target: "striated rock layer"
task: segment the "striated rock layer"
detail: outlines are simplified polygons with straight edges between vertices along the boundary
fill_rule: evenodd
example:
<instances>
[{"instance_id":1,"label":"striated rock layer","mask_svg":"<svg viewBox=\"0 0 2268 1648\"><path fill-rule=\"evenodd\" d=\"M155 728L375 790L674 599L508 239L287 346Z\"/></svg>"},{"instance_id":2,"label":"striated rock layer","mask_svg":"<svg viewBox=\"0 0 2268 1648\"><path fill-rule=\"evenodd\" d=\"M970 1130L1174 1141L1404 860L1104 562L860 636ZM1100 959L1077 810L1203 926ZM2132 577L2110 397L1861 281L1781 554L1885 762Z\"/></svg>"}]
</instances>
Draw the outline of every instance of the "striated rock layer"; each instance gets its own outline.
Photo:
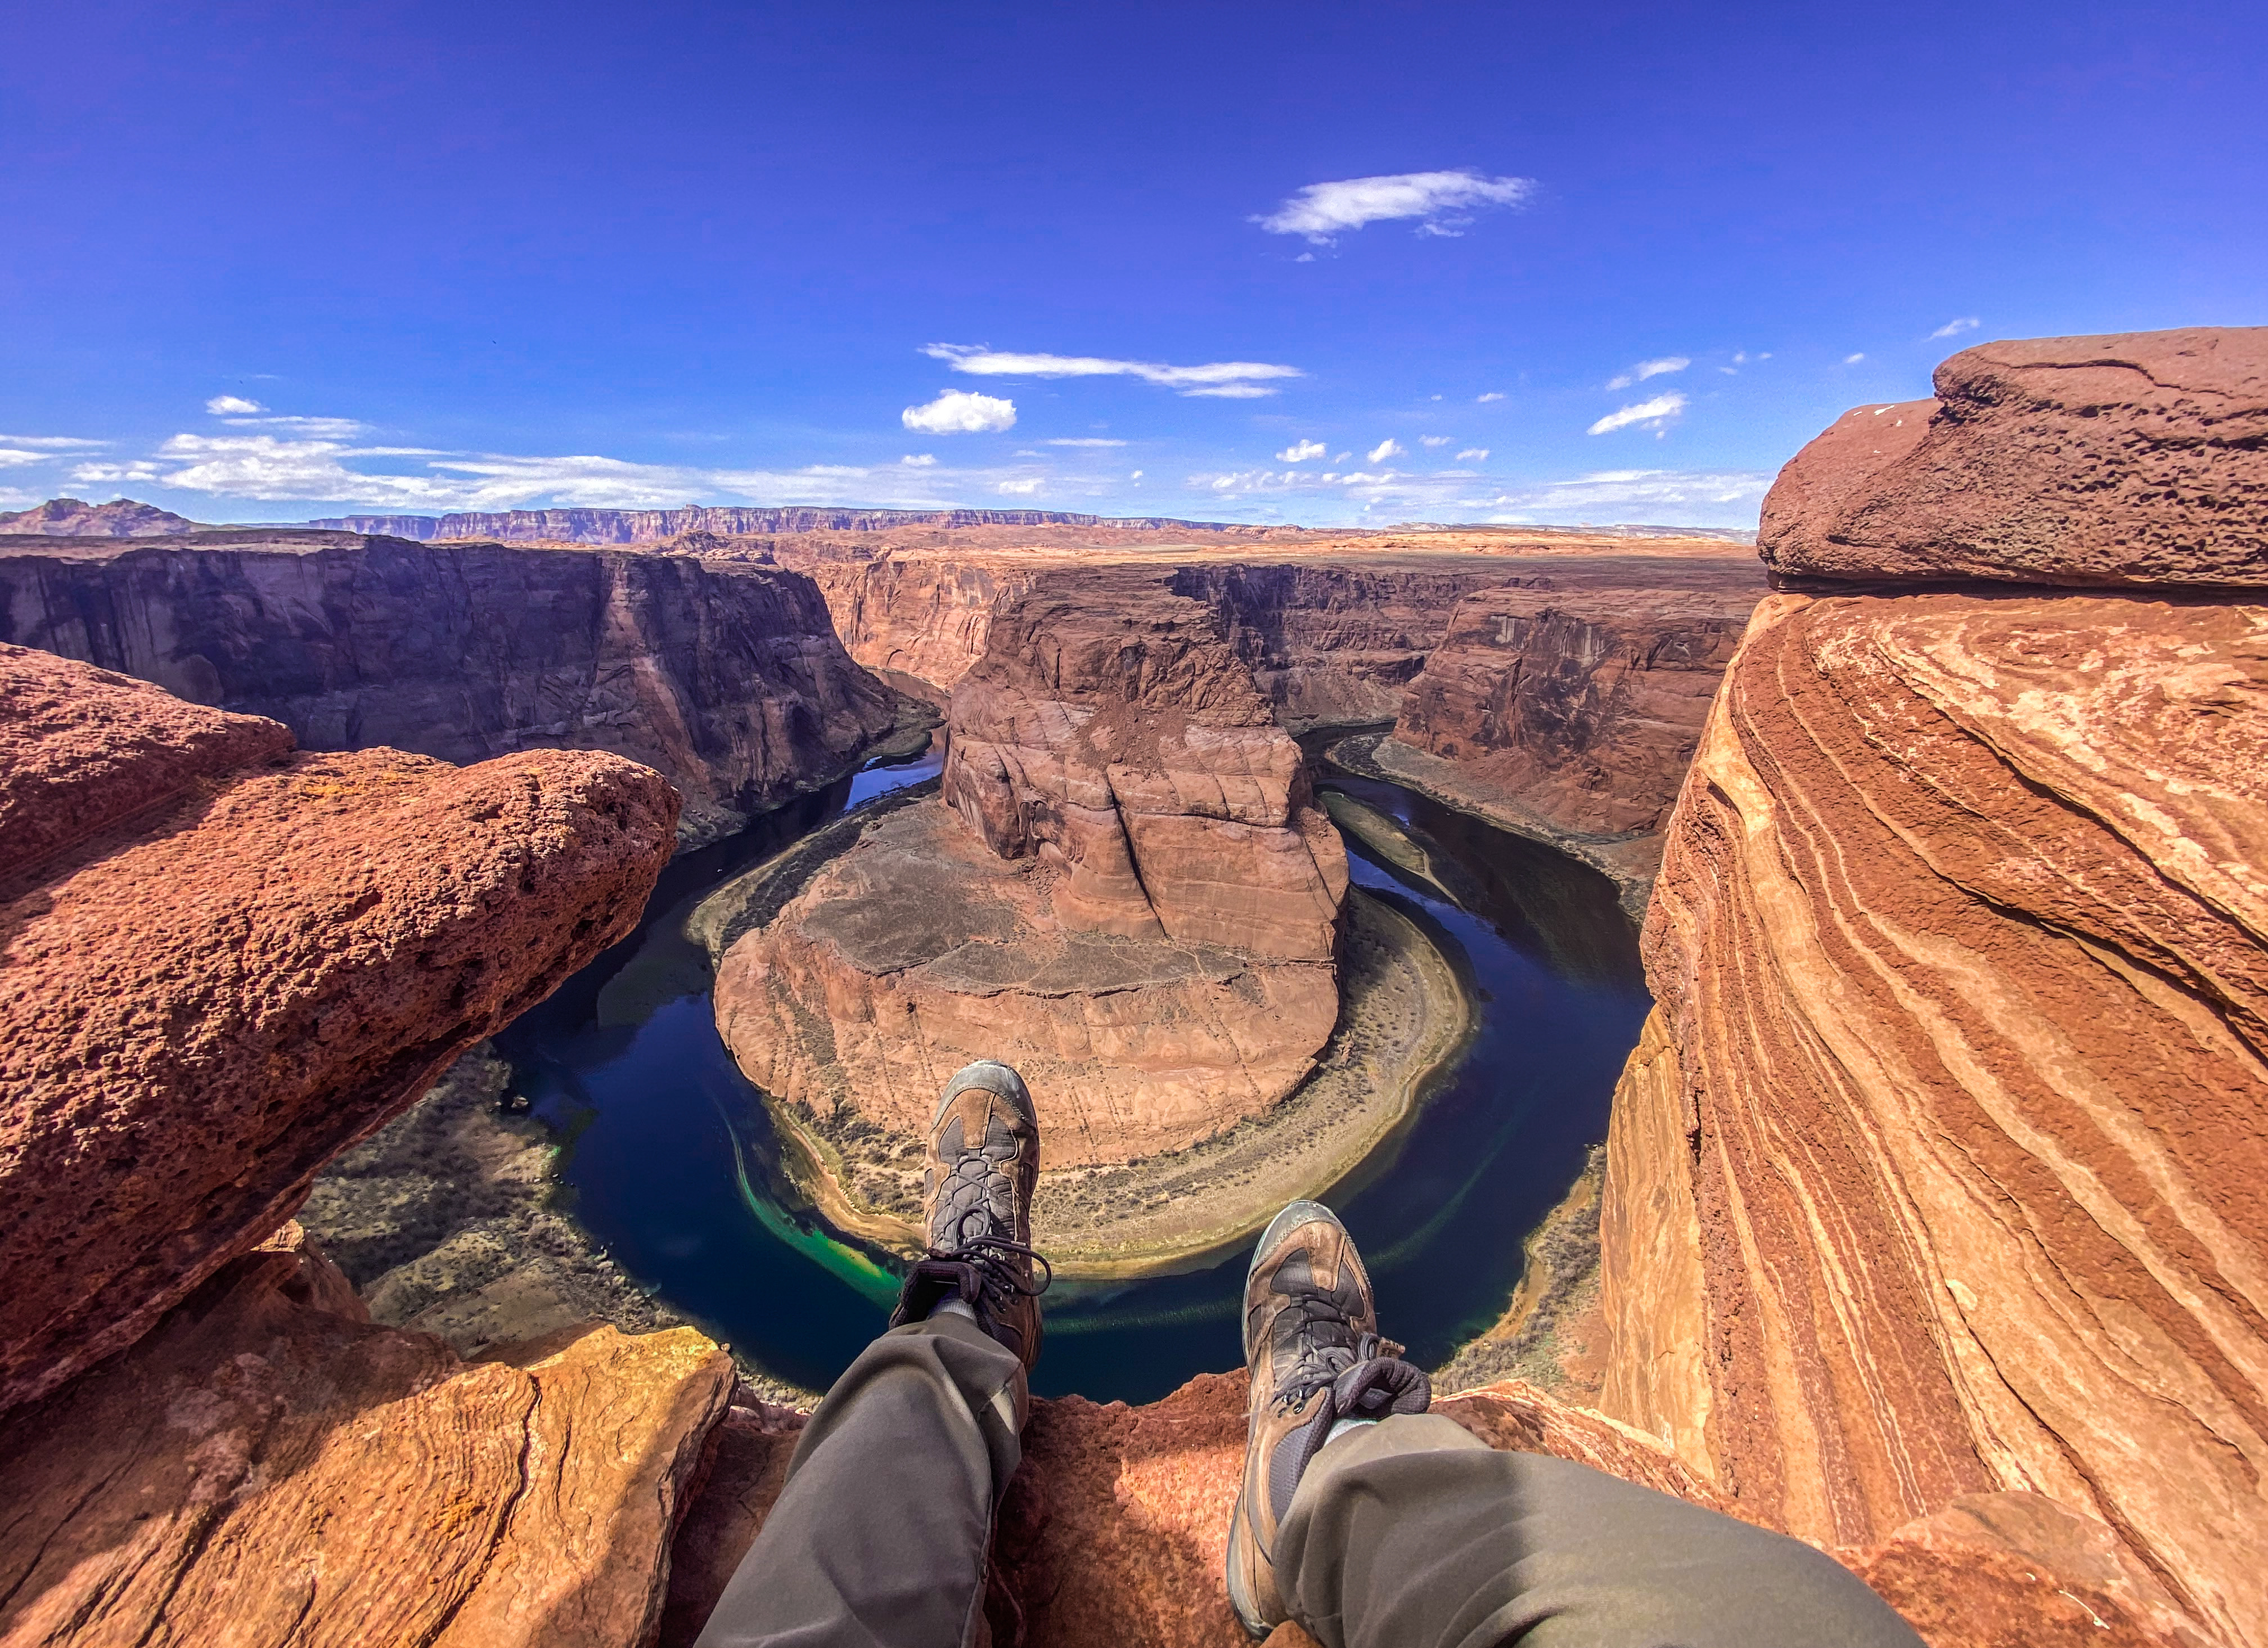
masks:
<instances>
[{"instance_id":1,"label":"striated rock layer","mask_svg":"<svg viewBox=\"0 0 2268 1648\"><path fill-rule=\"evenodd\" d=\"M1270 960L1329 961L1347 878L1344 846L1310 794L1302 757L1205 607L1138 581L1049 579L995 619L986 657L954 690L944 798L1000 857L1033 858L1058 878L1050 892L1056 914L1073 931L1228 948Z\"/></svg>"},{"instance_id":2,"label":"striated rock layer","mask_svg":"<svg viewBox=\"0 0 2268 1648\"><path fill-rule=\"evenodd\" d=\"M506 1024L630 929L670 852L677 810L659 776L609 754L537 751L463 769L387 749L343 755L294 754L282 726L182 703L149 686L46 653L0 646L0 1247L15 1258L0 1305L0 1409L36 1395L129 1343L217 1268L288 1218L322 1163L401 1107L465 1047Z\"/></svg>"},{"instance_id":3,"label":"striated rock layer","mask_svg":"<svg viewBox=\"0 0 2268 1648\"><path fill-rule=\"evenodd\" d=\"M145 679L192 701L270 717L289 726L304 748L339 750L388 746L462 764L534 747L606 749L657 768L681 791L688 840L711 840L745 826L747 815L835 777L894 722L893 695L844 655L817 590L799 573L694 556L468 544L439 547L305 530L202 532L160 547L24 540L0 552L0 636Z\"/></svg>"},{"instance_id":4,"label":"striated rock layer","mask_svg":"<svg viewBox=\"0 0 2268 1648\"><path fill-rule=\"evenodd\" d=\"M1469 779L1505 792L1563 830L1599 835L1654 834L1667 820L1717 687L1759 592L1744 579L1734 588L1648 592L1627 589L1562 593L1521 588L1491 589L1463 598L1401 704L1395 740L1460 764Z\"/></svg>"},{"instance_id":5,"label":"striated rock layer","mask_svg":"<svg viewBox=\"0 0 2268 1648\"><path fill-rule=\"evenodd\" d=\"M437 1338L372 1326L344 1277L291 1230L261 1250L232 1260L132 1349L0 1424L0 1640L62 1648L119 1648L130 1644L362 1643L435 1648L637 1648L660 1622L671 1536L733 1383L729 1357L691 1328L631 1338L594 1325L481 1364L464 1365Z\"/></svg>"},{"instance_id":6,"label":"striated rock layer","mask_svg":"<svg viewBox=\"0 0 2268 1648\"><path fill-rule=\"evenodd\" d=\"M1670 1438L1748 1513L1830 1544L1865 1545L1977 1493L2034 1491L2105 1522L2193 1617L2235 1643L2268 1643L2268 607L2120 595L1933 593L1767 600L1727 675L1676 813L1645 939L1661 1016L1618 1096L1605 1225L1615 1343L1606 1398L1623 1419ZM1676 1343L1697 1313L1706 1324L1699 1355Z\"/></svg>"},{"instance_id":7,"label":"striated rock layer","mask_svg":"<svg viewBox=\"0 0 2268 1648\"><path fill-rule=\"evenodd\" d=\"M1953 355L1935 372L1936 400L1853 408L1808 445L1783 471L1764 504L1758 544L1765 563L1781 573L1842 579L1963 578L2059 585L2268 585L2268 327L2203 327L2161 332L1988 342Z\"/></svg>"}]
</instances>

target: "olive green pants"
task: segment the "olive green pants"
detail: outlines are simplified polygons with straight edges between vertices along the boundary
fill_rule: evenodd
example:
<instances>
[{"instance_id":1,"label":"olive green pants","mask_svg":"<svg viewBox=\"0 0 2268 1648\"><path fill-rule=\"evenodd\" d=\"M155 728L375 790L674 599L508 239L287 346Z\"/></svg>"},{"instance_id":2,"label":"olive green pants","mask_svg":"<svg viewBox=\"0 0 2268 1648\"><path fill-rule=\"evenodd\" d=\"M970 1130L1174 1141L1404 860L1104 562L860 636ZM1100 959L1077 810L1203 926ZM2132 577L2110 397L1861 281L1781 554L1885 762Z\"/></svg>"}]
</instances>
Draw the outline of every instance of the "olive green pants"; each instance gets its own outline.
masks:
<instances>
[{"instance_id":1,"label":"olive green pants","mask_svg":"<svg viewBox=\"0 0 2268 1648\"><path fill-rule=\"evenodd\" d=\"M1296 1620L1331 1648L1920 1648L1917 1636L1860 1581L1810 1547L1564 1460L1491 1449L1444 1416L1395 1416L1343 1434L1312 1461L1278 1533L1273 1554L1278 1585ZM700 1636L698 1648L947 1648L981 1641L984 1571L995 1507L1020 1457L1014 1425L1024 1399L1021 1365L967 1319L946 1315L885 1334L839 1379L802 1436L780 1498Z\"/></svg>"}]
</instances>

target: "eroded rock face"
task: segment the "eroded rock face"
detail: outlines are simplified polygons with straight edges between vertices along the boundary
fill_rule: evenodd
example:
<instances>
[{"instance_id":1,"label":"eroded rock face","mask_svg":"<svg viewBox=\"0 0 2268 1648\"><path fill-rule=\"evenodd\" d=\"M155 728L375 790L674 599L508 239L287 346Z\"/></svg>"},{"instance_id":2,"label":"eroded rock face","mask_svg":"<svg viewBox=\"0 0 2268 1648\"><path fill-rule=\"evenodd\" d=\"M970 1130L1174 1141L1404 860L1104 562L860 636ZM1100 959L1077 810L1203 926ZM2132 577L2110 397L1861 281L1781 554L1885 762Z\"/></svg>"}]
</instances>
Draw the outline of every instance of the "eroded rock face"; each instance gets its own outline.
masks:
<instances>
[{"instance_id":1,"label":"eroded rock face","mask_svg":"<svg viewBox=\"0 0 2268 1648\"><path fill-rule=\"evenodd\" d=\"M1298 1085L1336 1022L1339 1001L1330 958L1270 959L1205 942L1096 932L1064 917L1037 859L1002 860L954 814L931 799L895 813L828 866L767 927L742 937L723 956L714 994L719 1031L749 1078L770 1093L832 1119L843 1109L910 1139L925 1133L937 1093L955 1070L976 1058L999 1058L1017 1067L1035 1096L1049 1167L1128 1160L1182 1147L1264 1109Z\"/></svg>"},{"instance_id":2,"label":"eroded rock face","mask_svg":"<svg viewBox=\"0 0 2268 1648\"><path fill-rule=\"evenodd\" d=\"M596 1325L492 1361L463 1365L438 1338L372 1326L346 1280L291 1229L273 1244L231 1261L132 1349L0 1425L0 1490L10 1512L0 1535L0 1638L77 1648L133 1643L362 1642L431 1648L632 1648L659 1622L670 1537L708 1434L733 1388L729 1357L688 1328L631 1339Z\"/></svg>"},{"instance_id":3,"label":"eroded rock face","mask_svg":"<svg viewBox=\"0 0 2268 1648\"><path fill-rule=\"evenodd\" d=\"M1347 879L1344 847L1309 792L1302 758L1205 607L1135 578L1112 585L1092 578L1047 580L995 619L986 658L954 690L944 798L1000 857L1033 858L1060 877L1050 894L1057 915L1072 931L1228 948L1271 960L1328 961Z\"/></svg>"},{"instance_id":4,"label":"eroded rock face","mask_svg":"<svg viewBox=\"0 0 2268 1648\"><path fill-rule=\"evenodd\" d=\"M973 559L881 555L869 560L802 558L798 562L822 592L838 636L854 660L908 690L944 706L958 681L986 653L994 612L1030 588L1035 574Z\"/></svg>"},{"instance_id":5,"label":"eroded rock face","mask_svg":"<svg viewBox=\"0 0 2268 1648\"><path fill-rule=\"evenodd\" d=\"M1677 794L1717 685L1761 590L1737 587L1727 590L1553 592L1502 587L1465 596L1402 702L1395 735L1399 741L1460 764L1470 776L1512 796L1565 830L1594 835L1650 834L1660 828Z\"/></svg>"},{"instance_id":6,"label":"eroded rock face","mask_svg":"<svg viewBox=\"0 0 2268 1648\"><path fill-rule=\"evenodd\" d=\"M746 825L747 815L835 777L894 722L892 694L845 656L818 592L802 575L745 563L657 554L451 545L285 529L198 532L180 548L18 541L0 555L0 636L150 681L184 698L282 721L306 749L346 750L387 746L463 764L529 748L605 749L657 768L681 791L688 842L711 840Z\"/></svg>"},{"instance_id":7,"label":"eroded rock face","mask_svg":"<svg viewBox=\"0 0 2268 1648\"><path fill-rule=\"evenodd\" d=\"M54 498L30 509L0 515L0 533L65 537L129 538L178 535L197 531L197 524L167 511L122 497L99 505L66 497Z\"/></svg>"},{"instance_id":8,"label":"eroded rock face","mask_svg":"<svg viewBox=\"0 0 2268 1648\"><path fill-rule=\"evenodd\" d=\"M213 1271L287 1219L322 1163L405 1106L455 1055L543 997L633 924L674 842L675 798L659 775L609 754L536 751L462 769L394 750L296 755L283 728L184 703L145 685L40 652L0 650L0 1244L15 1258L0 1309L0 1409L32 1398L130 1343Z\"/></svg>"},{"instance_id":9,"label":"eroded rock face","mask_svg":"<svg viewBox=\"0 0 2268 1648\"><path fill-rule=\"evenodd\" d=\"M1936 370L1936 400L1854 408L1803 450L1783 471L1764 505L1758 548L1778 573L1843 579L1960 578L2071 585L2268 585L2268 327L2225 327L1984 343L1954 355Z\"/></svg>"},{"instance_id":10,"label":"eroded rock face","mask_svg":"<svg viewBox=\"0 0 2268 1648\"><path fill-rule=\"evenodd\" d=\"M1616 1341L1606 1397L1625 1420L1668 1437L1749 1514L1827 1542L1862 1547L1974 1494L2030 1490L2110 1524L2192 1617L2235 1643L2268 1642L2268 1580L2257 1542L2268 1500L2268 607L2142 597L1931 593L1766 601L1726 680L1678 810L1645 938L1670 1049L1619 1096L1606 1225L1609 1284L1678 1306L1697 1281L1705 1299L1706 1354L1680 1362L1656 1336Z\"/></svg>"}]
</instances>

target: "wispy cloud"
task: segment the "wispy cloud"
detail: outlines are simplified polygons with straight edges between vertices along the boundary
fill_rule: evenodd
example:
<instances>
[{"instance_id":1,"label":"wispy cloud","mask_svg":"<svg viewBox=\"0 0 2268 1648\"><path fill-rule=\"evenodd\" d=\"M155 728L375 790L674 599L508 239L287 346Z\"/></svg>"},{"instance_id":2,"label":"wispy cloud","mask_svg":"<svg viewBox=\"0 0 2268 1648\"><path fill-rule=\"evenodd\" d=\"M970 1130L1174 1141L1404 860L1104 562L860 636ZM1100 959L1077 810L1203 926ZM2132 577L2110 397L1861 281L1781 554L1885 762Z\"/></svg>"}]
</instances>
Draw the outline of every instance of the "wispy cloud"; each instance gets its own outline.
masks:
<instances>
[{"instance_id":1,"label":"wispy cloud","mask_svg":"<svg viewBox=\"0 0 2268 1648\"><path fill-rule=\"evenodd\" d=\"M997 483L996 490L1003 495L1028 497L1040 491L1046 477L1035 476L1025 476L1003 480Z\"/></svg>"},{"instance_id":2,"label":"wispy cloud","mask_svg":"<svg viewBox=\"0 0 2268 1648\"><path fill-rule=\"evenodd\" d=\"M1847 355L1844 359L1843 364L1854 364L1864 361L1867 357L1863 350Z\"/></svg>"},{"instance_id":3,"label":"wispy cloud","mask_svg":"<svg viewBox=\"0 0 2268 1648\"><path fill-rule=\"evenodd\" d=\"M1314 440L1303 439L1274 454L1279 461L1292 464L1299 464L1323 457L1329 450L1324 444Z\"/></svg>"},{"instance_id":4,"label":"wispy cloud","mask_svg":"<svg viewBox=\"0 0 2268 1648\"><path fill-rule=\"evenodd\" d=\"M1366 470L1351 472L1257 469L1190 475L1186 484L1209 497L1216 508L1229 510L1236 500L1301 497L1354 505L1363 516L1381 519L1495 520L1513 523L1648 522L1675 524L1753 526L1756 505L1773 479L1769 472L1627 469L1600 472L1511 489L1468 473L1409 474Z\"/></svg>"},{"instance_id":5,"label":"wispy cloud","mask_svg":"<svg viewBox=\"0 0 2268 1648\"><path fill-rule=\"evenodd\" d=\"M1691 364L1690 357L1667 357L1638 363L1627 371L1609 380L1605 386L1609 390L1621 390L1653 377L1683 371Z\"/></svg>"},{"instance_id":6,"label":"wispy cloud","mask_svg":"<svg viewBox=\"0 0 2268 1648\"><path fill-rule=\"evenodd\" d=\"M1285 364L1242 361L1229 361L1182 365L1119 358L997 351L983 346L938 343L925 346L922 353L947 363L954 372L983 376L1019 376L1048 379L1112 376L1130 376L1152 384L1176 388L1184 395L1221 398L1252 398L1278 393L1264 382L1303 376L1299 368Z\"/></svg>"},{"instance_id":7,"label":"wispy cloud","mask_svg":"<svg viewBox=\"0 0 2268 1648\"><path fill-rule=\"evenodd\" d=\"M948 389L930 402L903 409L901 421L905 428L920 432L939 434L1004 431L1016 423L1016 411L1011 400L971 392Z\"/></svg>"},{"instance_id":8,"label":"wispy cloud","mask_svg":"<svg viewBox=\"0 0 2268 1648\"><path fill-rule=\"evenodd\" d=\"M1366 454L1366 462L1373 465L1380 464L1395 456L1403 455L1406 451L1390 436Z\"/></svg>"},{"instance_id":9,"label":"wispy cloud","mask_svg":"<svg viewBox=\"0 0 2268 1648\"><path fill-rule=\"evenodd\" d=\"M246 416L261 413L267 409L263 404L254 401L230 394L222 394L209 399L205 405L206 412L215 416L238 415Z\"/></svg>"},{"instance_id":10,"label":"wispy cloud","mask_svg":"<svg viewBox=\"0 0 2268 1648\"><path fill-rule=\"evenodd\" d=\"M1438 447L1452 444L1452 438L1442 436L1426 436L1421 438L1421 444L1428 447Z\"/></svg>"},{"instance_id":11,"label":"wispy cloud","mask_svg":"<svg viewBox=\"0 0 2268 1648\"><path fill-rule=\"evenodd\" d=\"M0 444L11 447L34 449L57 455L80 451L99 449L108 445L106 441L77 438L23 436L0 434Z\"/></svg>"},{"instance_id":12,"label":"wispy cloud","mask_svg":"<svg viewBox=\"0 0 2268 1648\"><path fill-rule=\"evenodd\" d=\"M1507 397L1503 392L1487 392L1476 396L1476 403L1483 404L1503 401Z\"/></svg>"},{"instance_id":13,"label":"wispy cloud","mask_svg":"<svg viewBox=\"0 0 2268 1648\"><path fill-rule=\"evenodd\" d=\"M1204 386L1184 389L1178 393L1188 398L1248 399L1276 395L1280 391L1274 386L1244 383L1234 383L1212 386Z\"/></svg>"},{"instance_id":14,"label":"wispy cloud","mask_svg":"<svg viewBox=\"0 0 2268 1648\"><path fill-rule=\"evenodd\" d=\"M0 467L13 467L55 460L55 454L50 452L40 452L14 447L0 446Z\"/></svg>"},{"instance_id":15,"label":"wispy cloud","mask_svg":"<svg viewBox=\"0 0 2268 1648\"><path fill-rule=\"evenodd\" d=\"M1659 433L1683 411L1688 402L1683 394L1671 393L1621 408L1601 418L1589 426L1587 433L1596 436L1634 426L1648 426Z\"/></svg>"},{"instance_id":16,"label":"wispy cloud","mask_svg":"<svg viewBox=\"0 0 2268 1648\"><path fill-rule=\"evenodd\" d=\"M1250 219L1270 233L1301 235L1314 244L1330 244L1337 235L1378 221L1417 220L1420 235L1455 236L1469 224L1477 210L1490 207L1517 207L1529 199L1536 188L1533 180L1506 176L1492 178L1466 168L1462 170L1382 175L1322 182L1307 186L1285 201L1276 210Z\"/></svg>"},{"instance_id":17,"label":"wispy cloud","mask_svg":"<svg viewBox=\"0 0 2268 1648\"><path fill-rule=\"evenodd\" d=\"M1106 438L1057 438L1046 440L1042 444L1051 446L1068 448L1119 448L1126 446L1129 443L1123 439Z\"/></svg>"},{"instance_id":18,"label":"wispy cloud","mask_svg":"<svg viewBox=\"0 0 2268 1648\"><path fill-rule=\"evenodd\" d=\"M1929 334L1932 339L1942 339L1955 336L1980 328L1981 321L1980 316L1970 316L1954 319Z\"/></svg>"},{"instance_id":19,"label":"wispy cloud","mask_svg":"<svg viewBox=\"0 0 2268 1648\"><path fill-rule=\"evenodd\" d=\"M907 454L900 460L902 465L917 467L927 467L935 466L938 460L933 454Z\"/></svg>"},{"instance_id":20,"label":"wispy cloud","mask_svg":"<svg viewBox=\"0 0 2268 1648\"><path fill-rule=\"evenodd\" d=\"M1484 447L1474 447L1462 450L1455 455L1459 462L1471 461L1484 461L1490 456L1490 449Z\"/></svg>"}]
</instances>

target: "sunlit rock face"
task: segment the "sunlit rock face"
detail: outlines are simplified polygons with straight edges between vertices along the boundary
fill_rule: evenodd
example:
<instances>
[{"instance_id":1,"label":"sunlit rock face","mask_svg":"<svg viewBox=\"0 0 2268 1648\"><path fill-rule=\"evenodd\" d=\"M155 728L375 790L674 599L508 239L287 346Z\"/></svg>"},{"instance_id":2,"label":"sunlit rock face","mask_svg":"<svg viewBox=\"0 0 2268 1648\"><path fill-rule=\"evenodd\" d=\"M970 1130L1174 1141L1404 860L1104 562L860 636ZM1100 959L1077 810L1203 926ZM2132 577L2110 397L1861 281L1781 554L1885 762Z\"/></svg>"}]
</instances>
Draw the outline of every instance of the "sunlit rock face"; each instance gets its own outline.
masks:
<instances>
[{"instance_id":1,"label":"sunlit rock face","mask_svg":"<svg viewBox=\"0 0 2268 1648\"><path fill-rule=\"evenodd\" d=\"M463 769L388 749L335 755L297 753L282 725L188 703L141 682L28 649L0 647L0 1240L11 1258L0 1311L0 1408L37 1394L129 1343L229 1258L265 1237L294 1211L322 1163L409 1102L460 1051L541 998L633 924L674 842L676 798L658 774L610 754L535 751Z\"/></svg>"},{"instance_id":2,"label":"sunlit rock face","mask_svg":"<svg viewBox=\"0 0 2268 1648\"><path fill-rule=\"evenodd\" d=\"M1760 592L1742 578L1726 588L1589 590L1566 593L1524 588L1498 588L1464 597L1403 702L1395 739L1459 764L1471 777L1512 797L1565 830L1602 835L1651 833L1660 829L1675 800L1719 679Z\"/></svg>"},{"instance_id":3,"label":"sunlit rock face","mask_svg":"<svg viewBox=\"0 0 2268 1648\"><path fill-rule=\"evenodd\" d=\"M1808 445L1782 473L1764 504L1758 542L1765 563L1781 573L1840 579L1971 578L2066 585L2268 585L2268 327L2198 327L2172 331L1988 342L1954 355L1936 370L1934 400L1853 408Z\"/></svg>"},{"instance_id":4,"label":"sunlit rock face","mask_svg":"<svg viewBox=\"0 0 2268 1648\"><path fill-rule=\"evenodd\" d=\"M1602 1228L1612 1347L1604 1401L1616 1416L1666 1438L1748 1513L1830 1544L1864 1545L1978 1494L2036 1492L2102 1525L2208 1635L2268 1642L2268 1578L2257 1547L2268 1502L2268 607L2234 592L2038 588L2102 582L2108 545L2134 541L2161 585L2184 581L2178 545L2191 542L2200 584L2230 570L2218 522L2105 483L2102 533L2074 519L2066 561L2036 539L2029 588L1987 585L1771 598L1759 607L1719 695L1674 816L1644 942L1660 1012L1618 1093ZM1992 485L2077 510L2058 463L2012 446ZM2145 383L2133 403L2097 408L2102 430L2146 424L2157 392ZM2250 335L2183 334L2184 359L2251 348ZM2059 342L1970 351L2021 360L2073 355ZM2250 456L2229 459L2228 495L2243 495ZM1886 542L1906 519L1885 508L1875 519Z\"/></svg>"},{"instance_id":5,"label":"sunlit rock face","mask_svg":"<svg viewBox=\"0 0 2268 1648\"><path fill-rule=\"evenodd\" d=\"M720 965L715 1000L720 1029L745 1072L768 1092L829 1118L848 1110L896 1134L919 1135L943 1082L971 1058L998 1057L1018 1066L1034 1092L1050 1166L1129 1160L1183 1147L1270 1107L1304 1078L1337 1018L1336 925L1348 880L1344 846L1310 794L1300 754L1204 608L1145 580L1123 582L1055 579L993 618L986 656L954 688L942 796L894 814L821 872L775 919L733 944Z\"/></svg>"},{"instance_id":6,"label":"sunlit rock face","mask_svg":"<svg viewBox=\"0 0 2268 1648\"><path fill-rule=\"evenodd\" d=\"M1001 858L1034 858L1059 875L1052 901L1065 923L1082 931L1230 947L1257 956L1317 961L1329 958L1346 878L1344 848L1309 792L1301 756L1204 607L1139 583L1113 590L1089 580L1052 579L996 619L986 658L954 688L945 799Z\"/></svg>"},{"instance_id":7,"label":"sunlit rock face","mask_svg":"<svg viewBox=\"0 0 2268 1648\"><path fill-rule=\"evenodd\" d=\"M893 694L845 655L817 589L801 574L756 564L667 554L404 541L295 529L206 531L167 545L0 539L0 636L147 680L189 700L282 721L306 749L354 750L383 745L463 764L529 748L605 749L656 768L680 791L685 841L705 842L743 827L750 814L838 776L895 718Z\"/></svg>"}]
</instances>

